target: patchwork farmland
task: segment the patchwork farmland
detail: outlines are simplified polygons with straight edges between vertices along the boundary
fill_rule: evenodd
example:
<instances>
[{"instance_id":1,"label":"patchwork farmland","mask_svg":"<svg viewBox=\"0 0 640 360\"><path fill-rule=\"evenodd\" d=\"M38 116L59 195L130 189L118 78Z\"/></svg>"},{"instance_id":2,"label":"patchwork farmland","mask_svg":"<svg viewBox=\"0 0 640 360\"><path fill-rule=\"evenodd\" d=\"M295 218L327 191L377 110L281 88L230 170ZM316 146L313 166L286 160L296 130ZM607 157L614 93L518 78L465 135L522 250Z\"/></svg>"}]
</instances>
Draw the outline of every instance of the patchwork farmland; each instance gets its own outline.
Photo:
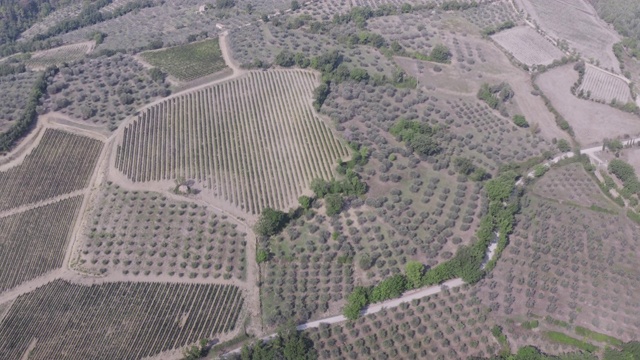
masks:
<instances>
[{"instance_id":1,"label":"patchwork farmland","mask_svg":"<svg viewBox=\"0 0 640 360\"><path fill-rule=\"evenodd\" d=\"M115 166L133 182L144 182L177 179L181 177L198 181L217 197L253 215L267 206L285 210L296 204L298 198L308 187L312 179L320 177L328 179L334 176L336 162L349 156L349 150L334 137L330 129L315 115L311 106L311 95L317 83L317 77L313 72L301 71L286 71L251 72L237 79L165 101L146 110L131 124L124 129L124 135L118 146Z\"/></svg>"},{"instance_id":2,"label":"patchwork farmland","mask_svg":"<svg viewBox=\"0 0 640 360\"><path fill-rule=\"evenodd\" d=\"M615 100L618 103L624 104L632 100L629 85L626 81L619 77L592 66L586 66L584 78L582 83L578 90L580 92L592 99L603 101L609 103Z\"/></svg>"}]
</instances>

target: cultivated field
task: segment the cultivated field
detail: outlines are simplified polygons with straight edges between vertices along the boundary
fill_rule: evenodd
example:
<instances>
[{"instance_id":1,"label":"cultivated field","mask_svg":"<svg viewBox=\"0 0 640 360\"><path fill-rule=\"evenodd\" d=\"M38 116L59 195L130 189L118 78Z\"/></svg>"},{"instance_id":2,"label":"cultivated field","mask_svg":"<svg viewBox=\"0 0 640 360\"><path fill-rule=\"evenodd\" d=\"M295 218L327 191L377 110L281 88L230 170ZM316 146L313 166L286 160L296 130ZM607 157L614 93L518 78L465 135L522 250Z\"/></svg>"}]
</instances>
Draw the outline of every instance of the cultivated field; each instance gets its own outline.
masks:
<instances>
[{"instance_id":1,"label":"cultivated field","mask_svg":"<svg viewBox=\"0 0 640 360\"><path fill-rule=\"evenodd\" d=\"M555 60L559 60L563 55L562 51L557 48L541 35L531 28L527 26L522 26L502 31L492 36L492 39L514 56L518 61L529 66L536 65L549 65Z\"/></svg>"},{"instance_id":2,"label":"cultivated field","mask_svg":"<svg viewBox=\"0 0 640 360\"><path fill-rule=\"evenodd\" d=\"M578 73L572 69L573 65L570 64L553 69L537 76L536 83L558 112L567 120L574 130L577 139L583 147L592 144L601 144L604 138L615 138L620 136L640 134L640 123L635 115L618 110L607 105L581 99L571 95L570 88L578 79Z\"/></svg>"},{"instance_id":3,"label":"cultivated field","mask_svg":"<svg viewBox=\"0 0 640 360\"><path fill-rule=\"evenodd\" d=\"M147 52L140 54L143 59L150 64L159 68L181 81L190 81L225 69L226 67L217 38L204 41L157 51Z\"/></svg>"},{"instance_id":4,"label":"cultivated field","mask_svg":"<svg viewBox=\"0 0 640 360\"><path fill-rule=\"evenodd\" d=\"M118 54L110 57L104 56L95 59L81 60L68 66L63 66L47 89L49 96L44 105L51 110L60 112L80 121L86 121L114 130L127 116L132 114L144 104L152 101L156 98L170 94L168 83L159 83L152 80L145 68L130 55Z\"/></svg>"},{"instance_id":5,"label":"cultivated field","mask_svg":"<svg viewBox=\"0 0 640 360\"><path fill-rule=\"evenodd\" d=\"M317 83L317 75L307 71L251 72L240 78L163 102L144 111L139 118L127 127L117 149L116 167L133 182L144 182L176 179L180 177L196 180L217 198L250 213L257 213L266 206L285 210L297 205L297 199L308 187L312 179L320 177L327 179L334 176L336 160L349 158L349 150L334 137L330 129L315 115L311 106L311 95Z\"/></svg>"},{"instance_id":6,"label":"cultivated field","mask_svg":"<svg viewBox=\"0 0 640 360\"><path fill-rule=\"evenodd\" d=\"M37 147L33 149L21 164L0 173L0 211L6 210L23 205L41 201L78 190L87 186L90 177L93 172L103 145L100 141L86 137L74 135L59 130L47 129Z\"/></svg>"},{"instance_id":7,"label":"cultivated field","mask_svg":"<svg viewBox=\"0 0 640 360\"><path fill-rule=\"evenodd\" d=\"M215 215L205 207L195 204L173 201L157 193L129 191L124 190L115 185L106 184L95 201L89 219L89 225L80 239L78 266L85 271L99 274L120 273L127 275L165 275L188 278L245 279L246 263L245 253L246 235L236 230L236 226Z\"/></svg>"},{"instance_id":8,"label":"cultivated field","mask_svg":"<svg viewBox=\"0 0 640 360\"><path fill-rule=\"evenodd\" d=\"M624 80L592 66L587 66L586 69L583 81L578 90L583 92L586 97L588 93L590 99L599 100L609 103L614 100L621 105L633 100L631 96L629 84Z\"/></svg>"},{"instance_id":9,"label":"cultivated field","mask_svg":"<svg viewBox=\"0 0 640 360\"><path fill-rule=\"evenodd\" d=\"M71 228L78 213L83 197L77 196L13 215L0 218L0 246L2 250L2 257L0 257L0 293L61 266L63 262L69 240Z\"/></svg>"},{"instance_id":10,"label":"cultivated field","mask_svg":"<svg viewBox=\"0 0 640 360\"><path fill-rule=\"evenodd\" d=\"M607 199L593 179L586 173L581 164L577 163L573 163L559 168L553 168L535 183L534 192L540 196L563 203L578 205L589 208L594 205L600 209L605 209L615 211L619 210L613 202Z\"/></svg>"},{"instance_id":11,"label":"cultivated field","mask_svg":"<svg viewBox=\"0 0 640 360\"><path fill-rule=\"evenodd\" d=\"M204 338L209 339L234 329L243 301L241 293L237 287L216 285L141 283L122 282L88 286L73 284L60 279L48 284L18 298L0 324L0 356L4 359L19 359L27 350L31 344L36 344L29 353L30 359L140 359L165 351L183 347Z\"/></svg>"},{"instance_id":12,"label":"cultivated field","mask_svg":"<svg viewBox=\"0 0 640 360\"><path fill-rule=\"evenodd\" d=\"M28 95L31 91L36 80L40 74L35 72L25 72L25 73L0 77L0 133L4 132L17 120L22 116L23 110L27 105Z\"/></svg>"},{"instance_id":13,"label":"cultivated field","mask_svg":"<svg viewBox=\"0 0 640 360\"><path fill-rule=\"evenodd\" d=\"M637 292L640 288L638 280L637 254L635 250L640 244L637 225L623 215L613 215L561 204L534 196L524 198L523 208L510 242L493 272L493 276L483 281L480 296L492 309L495 318L502 322L506 319L540 319L540 329L526 330L518 326L508 325L505 330L516 345L531 344L546 352L557 354L572 349L552 344L544 335L544 330L560 331L574 337L584 338L574 332L577 325L626 341L637 339L639 327Z\"/></svg>"},{"instance_id":14,"label":"cultivated field","mask_svg":"<svg viewBox=\"0 0 640 360\"><path fill-rule=\"evenodd\" d=\"M55 65L58 66L64 63L71 62L82 59L90 52L94 49L95 45L94 41L86 42L63 46L48 50L34 53L26 63L27 66L32 69L43 69L49 66Z\"/></svg>"},{"instance_id":15,"label":"cultivated field","mask_svg":"<svg viewBox=\"0 0 640 360\"><path fill-rule=\"evenodd\" d=\"M523 10L547 33L556 40L566 40L570 49L574 48L587 60L593 59L595 63L604 68L611 69L616 73L620 72L619 64L612 50L612 45L620 40L620 36L603 21L598 18L596 12L586 1L572 0L568 1L546 0L514 0L518 7Z\"/></svg>"},{"instance_id":16,"label":"cultivated field","mask_svg":"<svg viewBox=\"0 0 640 360\"><path fill-rule=\"evenodd\" d=\"M399 306L360 318L356 321L338 325L324 325L308 331L320 358L327 359L360 358L417 359L464 359L472 357L490 357L496 355L500 346L491 333L492 313L475 295L475 289L466 286L462 288L455 288L442 293L403 304Z\"/></svg>"}]
</instances>

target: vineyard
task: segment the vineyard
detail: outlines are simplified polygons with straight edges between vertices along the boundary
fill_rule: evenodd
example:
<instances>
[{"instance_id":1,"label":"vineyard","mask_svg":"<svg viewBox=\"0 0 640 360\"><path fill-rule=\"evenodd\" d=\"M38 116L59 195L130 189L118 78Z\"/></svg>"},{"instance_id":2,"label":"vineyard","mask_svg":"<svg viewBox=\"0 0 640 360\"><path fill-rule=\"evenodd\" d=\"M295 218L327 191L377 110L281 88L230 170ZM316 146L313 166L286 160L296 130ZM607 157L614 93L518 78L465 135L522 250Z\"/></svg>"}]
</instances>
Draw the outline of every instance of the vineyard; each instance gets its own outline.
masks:
<instances>
[{"instance_id":1,"label":"vineyard","mask_svg":"<svg viewBox=\"0 0 640 360\"><path fill-rule=\"evenodd\" d=\"M61 266L64 258L70 234L70 230L78 213L83 197L78 196L0 219L0 246L3 250L0 260L0 293Z\"/></svg>"},{"instance_id":2,"label":"vineyard","mask_svg":"<svg viewBox=\"0 0 640 360\"><path fill-rule=\"evenodd\" d=\"M38 145L24 160L21 164L6 171L0 173L0 211L44 200L85 188L95 167L103 145L100 141L52 129L47 129Z\"/></svg>"},{"instance_id":3,"label":"vineyard","mask_svg":"<svg viewBox=\"0 0 640 360\"><path fill-rule=\"evenodd\" d=\"M627 82L621 78L608 73L598 68L591 66L587 66L582 84L577 90L592 99L599 100L609 103L614 101L620 104L624 104L632 100L629 86Z\"/></svg>"},{"instance_id":4,"label":"vineyard","mask_svg":"<svg viewBox=\"0 0 640 360\"><path fill-rule=\"evenodd\" d=\"M502 31L490 37L515 57L518 61L529 66L536 65L549 65L555 60L562 58L563 54L561 50L557 48L535 30L527 26L522 26Z\"/></svg>"},{"instance_id":5,"label":"vineyard","mask_svg":"<svg viewBox=\"0 0 640 360\"><path fill-rule=\"evenodd\" d=\"M499 351L499 345L490 332L491 312L475 295L475 290L466 286L462 288L454 288L439 294L412 301L393 308L369 315L343 325L322 325L317 329L309 330L309 334L321 359L330 359L359 358L363 356L369 358L400 359L462 359L493 356Z\"/></svg>"},{"instance_id":6,"label":"vineyard","mask_svg":"<svg viewBox=\"0 0 640 360\"><path fill-rule=\"evenodd\" d=\"M83 43L73 44L35 53L31 57L26 63L29 68L36 69L43 69L49 66L56 65L60 65L64 63L78 60L84 58L86 54L93 50L95 43L93 42L85 42Z\"/></svg>"},{"instance_id":7,"label":"vineyard","mask_svg":"<svg viewBox=\"0 0 640 360\"><path fill-rule=\"evenodd\" d=\"M251 213L256 213L266 206L282 209L294 206L298 197L309 185L312 179L320 177L327 179L333 177L336 161L350 156L348 149L335 138L329 128L315 115L311 106L311 95L317 83L317 75L306 71L249 72L241 78L165 101L144 111L137 120L124 129L124 136L117 148L116 167L134 182L156 181L181 178L195 179L220 199Z\"/></svg>"},{"instance_id":8,"label":"vineyard","mask_svg":"<svg viewBox=\"0 0 640 360\"><path fill-rule=\"evenodd\" d=\"M94 273L105 274L111 271L118 271L125 275L159 275L166 274L177 277L227 279L245 279L246 257L245 259L246 234L236 230L236 225L224 220L224 216L218 216L205 207L184 202L172 201L157 193L126 191L115 185L107 185L101 191L90 214L91 222L81 239L79 266L86 271Z\"/></svg>"},{"instance_id":9,"label":"vineyard","mask_svg":"<svg viewBox=\"0 0 640 360\"><path fill-rule=\"evenodd\" d=\"M211 339L218 334L234 330L243 301L239 288L232 286L193 284L172 284L119 282L88 286L72 284L59 279L16 299L0 326L0 359L20 359L33 340L37 342L29 355L29 359L139 359L194 343L204 338Z\"/></svg>"},{"instance_id":10,"label":"vineyard","mask_svg":"<svg viewBox=\"0 0 640 360\"><path fill-rule=\"evenodd\" d=\"M218 39L213 39L204 41L156 51L142 53L141 56L146 62L164 71L182 81L190 81L225 69L226 65L220 49Z\"/></svg>"}]
</instances>

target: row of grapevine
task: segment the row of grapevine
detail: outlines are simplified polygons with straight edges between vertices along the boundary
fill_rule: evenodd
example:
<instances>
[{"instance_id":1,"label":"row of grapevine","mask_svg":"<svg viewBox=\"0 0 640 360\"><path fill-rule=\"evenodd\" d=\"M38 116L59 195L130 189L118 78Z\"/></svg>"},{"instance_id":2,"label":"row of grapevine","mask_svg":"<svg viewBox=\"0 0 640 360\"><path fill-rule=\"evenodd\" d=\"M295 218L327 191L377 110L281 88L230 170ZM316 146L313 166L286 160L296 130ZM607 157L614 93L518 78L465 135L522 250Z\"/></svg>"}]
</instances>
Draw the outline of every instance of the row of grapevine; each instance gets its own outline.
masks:
<instances>
[{"instance_id":1,"label":"row of grapevine","mask_svg":"<svg viewBox=\"0 0 640 360\"><path fill-rule=\"evenodd\" d=\"M582 84L579 89L586 97L588 93L590 98L610 102L615 99L619 103L625 103L631 100L631 95L629 85L623 80L617 77L592 66L587 66Z\"/></svg>"},{"instance_id":2,"label":"row of grapevine","mask_svg":"<svg viewBox=\"0 0 640 360\"><path fill-rule=\"evenodd\" d=\"M176 98L170 99L143 112L136 121L124 129L124 136L117 150L116 167L133 181L141 182L174 179L181 177L196 180L218 197L248 212L256 213L266 206L282 209L294 205L298 196L309 186L312 178L332 178L337 160L349 156L348 149L334 137L329 128L312 112L311 95L317 83L317 77L313 72L298 70L250 72L243 77Z\"/></svg>"},{"instance_id":3,"label":"row of grapevine","mask_svg":"<svg viewBox=\"0 0 640 360\"><path fill-rule=\"evenodd\" d=\"M38 145L24 160L20 165L0 173L0 211L43 200L78 190L86 187L97 162L103 143L97 140L64 132L59 130L47 129Z\"/></svg>"},{"instance_id":4,"label":"row of grapevine","mask_svg":"<svg viewBox=\"0 0 640 360\"><path fill-rule=\"evenodd\" d=\"M119 282L88 286L73 284L59 279L17 299L0 325L0 359L20 359L33 339L37 339L36 347L29 354L29 359L139 359L194 343L203 338L212 339L215 335L233 330L244 300L238 287L226 285L124 282Z\"/></svg>"},{"instance_id":5,"label":"row of grapevine","mask_svg":"<svg viewBox=\"0 0 640 360\"><path fill-rule=\"evenodd\" d=\"M419 5L440 5L448 2L445 0L386 0L352 0L351 2L354 6L358 6L376 8L383 5L388 5L401 6L405 4L409 4L414 6ZM494 0L476 0L475 3L488 3ZM458 3L471 3L471 0L463 0Z\"/></svg>"},{"instance_id":6,"label":"row of grapevine","mask_svg":"<svg viewBox=\"0 0 640 360\"><path fill-rule=\"evenodd\" d=\"M72 226L82 202L83 196L77 196L68 199L0 219L0 274L0 293L61 266L63 261Z\"/></svg>"}]
</instances>

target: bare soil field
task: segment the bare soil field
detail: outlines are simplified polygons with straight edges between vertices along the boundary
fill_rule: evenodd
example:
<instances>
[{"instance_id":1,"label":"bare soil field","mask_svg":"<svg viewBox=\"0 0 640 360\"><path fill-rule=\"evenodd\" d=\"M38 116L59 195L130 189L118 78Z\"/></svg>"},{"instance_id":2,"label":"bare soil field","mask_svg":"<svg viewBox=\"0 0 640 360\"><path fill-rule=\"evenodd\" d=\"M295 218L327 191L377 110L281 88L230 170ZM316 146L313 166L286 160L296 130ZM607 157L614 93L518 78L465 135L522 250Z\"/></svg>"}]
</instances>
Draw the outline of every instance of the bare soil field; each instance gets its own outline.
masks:
<instances>
[{"instance_id":1,"label":"bare soil field","mask_svg":"<svg viewBox=\"0 0 640 360\"><path fill-rule=\"evenodd\" d=\"M561 59L563 55L562 51L552 44L533 29L527 26L522 26L502 31L492 36L492 39L509 52L520 62L529 66L536 65L549 65L555 60Z\"/></svg>"},{"instance_id":2,"label":"bare soil field","mask_svg":"<svg viewBox=\"0 0 640 360\"><path fill-rule=\"evenodd\" d=\"M566 40L570 48L574 48L586 59L593 59L595 63L604 68L611 69L618 74L620 70L618 61L613 53L612 46L620 40L620 36L603 21L599 19L595 11L586 1L578 0L567 0L563 1L551 0L515 0L519 8L524 10L546 33L557 40Z\"/></svg>"},{"instance_id":3,"label":"bare soil field","mask_svg":"<svg viewBox=\"0 0 640 360\"><path fill-rule=\"evenodd\" d=\"M548 71L538 76L536 82L540 89L551 102L558 112L567 120L574 130L577 140L584 146L602 143L604 138L615 138L620 136L640 134L640 122L637 116L616 109L611 106L577 98L571 94L570 88L578 80L578 74L573 69L573 65L569 64Z\"/></svg>"},{"instance_id":4,"label":"bare soil field","mask_svg":"<svg viewBox=\"0 0 640 360\"><path fill-rule=\"evenodd\" d=\"M633 100L631 94L629 84L623 78L615 76L611 74L593 66L587 66L585 72L583 81L578 91L583 91L585 95L590 94L589 98L596 100L600 100L609 103L615 100L618 104L623 104Z\"/></svg>"}]
</instances>

